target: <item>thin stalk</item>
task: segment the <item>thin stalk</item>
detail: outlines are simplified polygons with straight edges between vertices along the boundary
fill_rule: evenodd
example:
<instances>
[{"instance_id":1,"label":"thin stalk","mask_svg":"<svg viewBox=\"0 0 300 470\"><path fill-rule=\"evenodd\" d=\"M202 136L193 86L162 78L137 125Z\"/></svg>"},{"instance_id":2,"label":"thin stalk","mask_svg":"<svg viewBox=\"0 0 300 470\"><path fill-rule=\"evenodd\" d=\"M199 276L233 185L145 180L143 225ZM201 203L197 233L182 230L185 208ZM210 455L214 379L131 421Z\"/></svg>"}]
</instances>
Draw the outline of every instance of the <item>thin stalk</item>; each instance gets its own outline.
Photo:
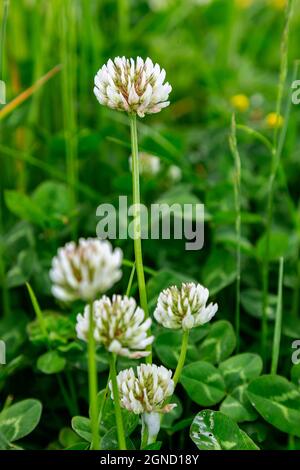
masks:
<instances>
[{"instance_id":1,"label":"thin stalk","mask_svg":"<svg viewBox=\"0 0 300 470\"><path fill-rule=\"evenodd\" d=\"M97 392L98 388L97 381L96 351L94 335L94 325L93 304L91 301L89 305L90 309L89 335L88 342L88 367L89 389L89 396L91 415L92 440L91 445L91 450L99 450L99 443L98 420L98 409Z\"/></svg>"},{"instance_id":2,"label":"thin stalk","mask_svg":"<svg viewBox=\"0 0 300 470\"><path fill-rule=\"evenodd\" d=\"M75 190L78 179L77 144L77 119L75 107L75 97L74 97L76 86L75 80L76 72L75 50L76 46L76 20L73 2L69 0L62 1L62 30L61 53L61 57L63 65L62 74L62 98L65 142L66 146L66 163L67 177L72 199L73 211L76 207L77 195ZM73 219L72 228L72 235L75 240L77 237L77 223Z\"/></svg>"},{"instance_id":3,"label":"thin stalk","mask_svg":"<svg viewBox=\"0 0 300 470\"><path fill-rule=\"evenodd\" d=\"M282 327L282 300L283 278L284 260L281 256L279 266L278 286L277 303L275 323L273 342L272 358L271 369L271 374L276 374L277 372L280 348L281 333Z\"/></svg>"},{"instance_id":4,"label":"thin stalk","mask_svg":"<svg viewBox=\"0 0 300 470\"><path fill-rule=\"evenodd\" d=\"M272 146L272 142L269 139L259 132L245 125L237 124L236 127L237 130L240 130L244 132L250 136L261 142L271 153L273 148Z\"/></svg>"},{"instance_id":5,"label":"thin stalk","mask_svg":"<svg viewBox=\"0 0 300 470\"><path fill-rule=\"evenodd\" d=\"M51 78L57 74L61 69L61 65L57 65L39 79L31 86L17 96L0 110L0 120L4 119L5 117L13 111L21 104L25 101L43 85Z\"/></svg>"},{"instance_id":6,"label":"thin stalk","mask_svg":"<svg viewBox=\"0 0 300 470\"><path fill-rule=\"evenodd\" d=\"M236 128L235 115L232 116L231 133L229 139L229 143L230 147L234 160L235 165L234 186L234 194L235 204L236 220L235 224L236 236L236 268L237 272L236 287L236 297L235 320L235 324L237 340L236 348L237 352L239 351L240 341L240 294L241 272L241 162L239 153L237 145L236 134Z\"/></svg>"},{"instance_id":7,"label":"thin stalk","mask_svg":"<svg viewBox=\"0 0 300 470\"><path fill-rule=\"evenodd\" d=\"M53 21L53 6L48 2L45 6L45 2L40 2L37 6L37 14L32 16L33 25L32 29L34 34L33 35L32 47L34 49L32 53L35 58L33 69L33 81L36 82L42 75L44 71L46 58L49 58L50 43ZM25 131L25 141L24 148L30 150L34 142L34 135L33 128L37 125L38 121L43 116L39 116L42 89L38 89L33 93L29 108L27 120L27 125Z\"/></svg>"},{"instance_id":8,"label":"thin stalk","mask_svg":"<svg viewBox=\"0 0 300 470\"><path fill-rule=\"evenodd\" d=\"M264 363L266 360L268 333L268 328L267 309L269 297L269 280L270 248L270 238L273 215L273 209L274 189L277 172L280 164L281 154L283 146L283 138L278 140L279 132L278 126L276 126L273 135L273 142L271 168L269 182L269 186L267 202L266 242L265 255L262 268L262 283L263 287L262 304L262 318L261 341L261 350ZM284 86L286 81L287 71L288 44L289 32L289 28L292 11L293 0L291 0L287 3L286 14L286 19L281 44L280 65L279 80L277 97L276 112L278 116L281 112ZM284 131L283 127L282 134Z\"/></svg>"},{"instance_id":9,"label":"thin stalk","mask_svg":"<svg viewBox=\"0 0 300 470\"><path fill-rule=\"evenodd\" d=\"M43 334L46 338L48 338L48 334L45 321L40 307L34 292L29 283L27 281L26 285L32 304L41 330Z\"/></svg>"},{"instance_id":10,"label":"thin stalk","mask_svg":"<svg viewBox=\"0 0 300 470\"><path fill-rule=\"evenodd\" d=\"M293 295L292 312L294 318L297 318L299 310L299 300L300 280L300 245L299 234L298 236L297 256L296 273L297 277L296 284Z\"/></svg>"},{"instance_id":11,"label":"thin stalk","mask_svg":"<svg viewBox=\"0 0 300 470\"><path fill-rule=\"evenodd\" d=\"M134 215L133 228L134 226L134 243L135 261L141 306L145 313L146 318L149 316L145 281L143 264L141 240L141 226L140 203L140 193L139 170L138 140L137 135L137 129L136 114L130 114L131 143L132 149L132 179L133 193ZM150 353L146 360L147 364L152 362L152 345L148 345L147 349ZM152 334L151 333L149 328L148 335Z\"/></svg>"},{"instance_id":12,"label":"thin stalk","mask_svg":"<svg viewBox=\"0 0 300 470\"><path fill-rule=\"evenodd\" d=\"M134 278L135 272L135 264L133 264L133 265L129 279L126 291L126 294L125 294L128 298L130 295L131 290L132 286L132 283Z\"/></svg>"},{"instance_id":13,"label":"thin stalk","mask_svg":"<svg viewBox=\"0 0 300 470\"><path fill-rule=\"evenodd\" d=\"M121 408L120 404L119 393L116 374L116 357L113 353L110 356L110 376L112 385L115 413L116 422L119 446L119 450L126 450L126 443L123 422Z\"/></svg>"},{"instance_id":14,"label":"thin stalk","mask_svg":"<svg viewBox=\"0 0 300 470\"><path fill-rule=\"evenodd\" d=\"M0 248L0 279L2 294L2 302L3 314L6 319L8 315L10 310L9 291L7 287L6 272L4 257L4 249L1 245Z\"/></svg>"},{"instance_id":15,"label":"thin stalk","mask_svg":"<svg viewBox=\"0 0 300 470\"><path fill-rule=\"evenodd\" d=\"M110 374L109 372L108 376L104 393L104 397L101 403L100 410L99 408L98 424L99 429L101 424L102 418L102 416L107 395L108 395L109 386L110 378Z\"/></svg>"},{"instance_id":16,"label":"thin stalk","mask_svg":"<svg viewBox=\"0 0 300 470\"><path fill-rule=\"evenodd\" d=\"M79 414L79 410L77 396L76 390L72 374L71 374L70 370L67 369L66 372L66 377L68 385L70 392L70 394L72 401L74 409L74 413L73 416Z\"/></svg>"},{"instance_id":17,"label":"thin stalk","mask_svg":"<svg viewBox=\"0 0 300 470\"><path fill-rule=\"evenodd\" d=\"M174 383L174 388L175 388L180 378L181 373L184 365L187 351L189 335L189 330L187 330L183 332L181 350L176 369L174 375L173 379Z\"/></svg>"},{"instance_id":18,"label":"thin stalk","mask_svg":"<svg viewBox=\"0 0 300 470\"><path fill-rule=\"evenodd\" d=\"M5 256L5 249L4 245L1 239L0 244L0 282L2 294L2 309L4 317L8 317L10 310L10 301L9 292L7 284L6 267ZM1 238L4 237L3 211L3 203L2 194L0 194L0 232Z\"/></svg>"},{"instance_id":19,"label":"thin stalk","mask_svg":"<svg viewBox=\"0 0 300 470\"><path fill-rule=\"evenodd\" d=\"M0 36L0 81L4 83L4 51L5 43L6 29L8 14L9 4L9 0L4 0L3 7L3 12L1 25ZM2 105L5 101L5 96L1 97L0 95L0 102Z\"/></svg>"},{"instance_id":20,"label":"thin stalk","mask_svg":"<svg viewBox=\"0 0 300 470\"><path fill-rule=\"evenodd\" d=\"M8 15L9 0L4 0L3 7L2 21L0 33L0 104L4 104L6 100L5 86L4 77L4 48L6 32L6 27ZM2 307L4 316L7 317L10 309L9 304L9 295L7 286L6 275L6 266L4 254L4 245L0 241L0 279L2 294ZM4 234L3 211L3 207L2 190L0 196L0 231L1 239Z\"/></svg>"},{"instance_id":21,"label":"thin stalk","mask_svg":"<svg viewBox=\"0 0 300 470\"><path fill-rule=\"evenodd\" d=\"M56 374L56 375L60 391L66 405L68 409L69 413L71 417L77 415L78 413L78 411L73 400L71 399L70 398L67 390L64 384L60 373Z\"/></svg>"}]
</instances>

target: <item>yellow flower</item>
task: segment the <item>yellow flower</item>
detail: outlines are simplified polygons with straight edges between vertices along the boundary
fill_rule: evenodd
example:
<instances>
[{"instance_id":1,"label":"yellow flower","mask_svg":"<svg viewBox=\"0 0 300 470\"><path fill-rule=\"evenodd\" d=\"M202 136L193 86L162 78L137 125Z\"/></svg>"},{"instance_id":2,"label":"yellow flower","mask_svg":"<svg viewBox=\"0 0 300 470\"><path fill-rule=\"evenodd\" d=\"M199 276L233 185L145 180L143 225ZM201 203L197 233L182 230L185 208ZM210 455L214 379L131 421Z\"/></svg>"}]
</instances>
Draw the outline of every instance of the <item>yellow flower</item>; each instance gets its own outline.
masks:
<instances>
[{"instance_id":1,"label":"yellow flower","mask_svg":"<svg viewBox=\"0 0 300 470\"><path fill-rule=\"evenodd\" d=\"M250 7L253 3L253 0L235 0L235 2L237 6L238 7L242 9L246 9Z\"/></svg>"},{"instance_id":2,"label":"yellow flower","mask_svg":"<svg viewBox=\"0 0 300 470\"><path fill-rule=\"evenodd\" d=\"M244 112L248 110L250 104L249 100L247 96L243 94L238 94L231 97L231 103L234 108L238 111L240 112Z\"/></svg>"},{"instance_id":3,"label":"yellow flower","mask_svg":"<svg viewBox=\"0 0 300 470\"><path fill-rule=\"evenodd\" d=\"M270 112L266 117L266 122L267 126L271 129L278 128L282 127L284 119L283 118L280 114L278 114L275 112Z\"/></svg>"},{"instance_id":4,"label":"yellow flower","mask_svg":"<svg viewBox=\"0 0 300 470\"><path fill-rule=\"evenodd\" d=\"M286 7L287 1L288 0L269 0L269 3L271 7L278 10L282 10Z\"/></svg>"}]
</instances>

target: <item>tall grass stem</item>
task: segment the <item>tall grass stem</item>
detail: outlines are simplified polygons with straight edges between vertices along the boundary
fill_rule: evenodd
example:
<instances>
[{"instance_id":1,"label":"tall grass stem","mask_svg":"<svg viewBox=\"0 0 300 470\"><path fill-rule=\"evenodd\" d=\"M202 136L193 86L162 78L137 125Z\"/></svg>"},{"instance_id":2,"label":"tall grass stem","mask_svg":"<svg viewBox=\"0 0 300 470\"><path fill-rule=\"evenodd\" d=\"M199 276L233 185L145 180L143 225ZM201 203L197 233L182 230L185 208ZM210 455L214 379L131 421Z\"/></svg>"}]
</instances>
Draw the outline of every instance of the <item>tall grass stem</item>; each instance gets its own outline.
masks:
<instances>
[{"instance_id":1,"label":"tall grass stem","mask_svg":"<svg viewBox=\"0 0 300 470\"><path fill-rule=\"evenodd\" d=\"M279 126L275 126L273 137L271 157L271 168L268 186L267 208L266 225L266 237L265 254L262 267L262 283L263 287L262 304L262 317L261 340L261 352L264 362L266 362L268 334L268 326L267 311L269 300L269 275L270 253L270 239L273 216L273 209L274 189L277 172L280 164L281 154L283 146L283 139L279 139ZM278 116L281 113L284 87L286 82L287 72L288 47L289 29L292 12L293 0L289 0L286 7L286 11L285 24L282 37L280 55L280 65L278 89L277 93L276 112ZM280 132L284 133L284 126ZM285 116L286 120L289 116Z\"/></svg>"},{"instance_id":2,"label":"tall grass stem","mask_svg":"<svg viewBox=\"0 0 300 470\"><path fill-rule=\"evenodd\" d=\"M229 138L229 144L234 160L235 169L234 176L234 189L235 211L235 220L236 242L236 270L237 274L236 281L236 295L235 318L235 326L237 339L236 350L239 351L240 343L240 295L241 273L241 162L237 144L236 133L236 125L235 116L233 114L231 124L231 132Z\"/></svg>"},{"instance_id":3,"label":"tall grass stem","mask_svg":"<svg viewBox=\"0 0 300 470\"><path fill-rule=\"evenodd\" d=\"M66 151L66 167L68 183L72 201L73 211L73 217L76 208L77 196L75 189L77 184L78 176L77 147L77 117L75 107L76 81L75 81L77 66L75 57L76 49L76 29L75 4L70 0L63 0L62 5L62 39L61 44L62 76L62 94L63 114L64 132ZM77 239L77 223L75 217L71 224L72 238Z\"/></svg>"},{"instance_id":4,"label":"tall grass stem","mask_svg":"<svg viewBox=\"0 0 300 470\"><path fill-rule=\"evenodd\" d=\"M271 374L276 374L277 370L279 357L281 336L282 324L282 298L283 280L284 260L281 256L279 263L278 287L277 299L277 303L275 323L273 342L272 357L271 370Z\"/></svg>"}]
</instances>

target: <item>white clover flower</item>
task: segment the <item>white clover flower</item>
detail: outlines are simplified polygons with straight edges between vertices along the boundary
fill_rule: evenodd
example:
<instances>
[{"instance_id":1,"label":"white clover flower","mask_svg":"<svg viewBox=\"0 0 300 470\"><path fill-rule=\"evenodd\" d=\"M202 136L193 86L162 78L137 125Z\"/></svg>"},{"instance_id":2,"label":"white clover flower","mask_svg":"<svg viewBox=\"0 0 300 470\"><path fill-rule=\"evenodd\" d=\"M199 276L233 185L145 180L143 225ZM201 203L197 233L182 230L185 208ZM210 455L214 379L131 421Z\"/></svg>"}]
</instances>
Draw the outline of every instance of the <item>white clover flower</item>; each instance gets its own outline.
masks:
<instances>
[{"instance_id":1,"label":"white clover flower","mask_svg":"<svg viewBox=\"0 0 300 470\"><path fill-rule=\"evenodd\" d=\"M168 176L172 182L176 183L176 182L180 181L182 176L182 172L180 168L176 165L171 165L168 170Z\"/></svg>"},{"instance_id":2,"label":"white clover flower","mask_svg":"<svg viewBox=\"0 0 300 470\"><path fill-rule=\"evenodd\" d=\"M160 161L159 157L150 154L145 152L139 152L140 174L148 175L150 176L154 176L158 174L160 170ZM129 165L131 172L132 170L132 158L130 155L129 160Z\"/></svg>"},{"instance_id":3,"label":"white clover flower","mask_svg":"<svg viewBox=\"0 0 300 470\"><path fill-rule=\"evenodd\" d=\"M96 300L93 304L94 330L94 337L97 343L104 345L107 350L122 356L126 356L132 358L138 358L146 356L150 353L144 349L152 343L155 337L146 335L151 323L151 318L145 319L145 314L143 310L137 306L134 298L123 297L119 295L113 295L112 300L104 295L100 300ZM78 314L77 319L76 331L78 338L88 342L89 331L90 307L88 304L84 310L84 314Z\"/></svg>"},{"instance_id":4,"label":"white clover flower","mask_svg":"<svg viewBox=\"0 0 300 470\"><path fill-rule=\"evenodd\" d=\"M206 305L209 295L208 289L199 284L191 283L183 283L180 289L175 286L166 289L160 293L154 315L155 319L166 328L187 330L206 323L210 321L217 311L218 307L217 304L210 303L207 307Z\"/></svg>"},{"instance_id":5,"label":"white clover flower","mask_svg":"<svg viewBox=\"0 0 300 470\"><path fill-rule=\"evenodd\" d=\"M94 93L101 104L120 111L137 114L141 117L148 113L156 113L169 105L168 97L172 89L168 82L164 83L166 72L157 64L153 65L152 59L148 58L144 61L140 56L135 60L131 58L117 57L113 60L110 59L97 73L94 82Z\"/></svg>"},{"instance_id":6,"label":"white clover flower","mask_svg":"<svg viewBox=\"0 0 300 470\"><path fill-rule=\"evenodd\" d=\"M136 376L132 368L121 371L117 377L117 381L120 398L120 403L122 407L136 414L167 413L177 405L175 404L165 404L166 400L171 397L174 391L174 383L172 379L172 371L162 366L158 366L154 364L141 364L137 369ZM110 382L111 397L113 398L112 386Z\"/></svg>"},{"instance_id":7,"label":"white clover flower","mask_svg":"<svg viewBox=\"0 0 300 470\"><path fill-rule=\"evenodd\" d=\"M113 251L112 246L109 242L91 238L87 239L80 238L78 245L74 242L69 242L63 247L58 249L57 255L52 259L52 267L49 274L53 284L52 289L52 294L58 299L64 301L73 301L79 299L88 301L94 299L98 293L102 293L109 289L121 278L122 274L120 269L122 261L122 253L121 249L117 248Z\"/></svg>"}]
</instances>

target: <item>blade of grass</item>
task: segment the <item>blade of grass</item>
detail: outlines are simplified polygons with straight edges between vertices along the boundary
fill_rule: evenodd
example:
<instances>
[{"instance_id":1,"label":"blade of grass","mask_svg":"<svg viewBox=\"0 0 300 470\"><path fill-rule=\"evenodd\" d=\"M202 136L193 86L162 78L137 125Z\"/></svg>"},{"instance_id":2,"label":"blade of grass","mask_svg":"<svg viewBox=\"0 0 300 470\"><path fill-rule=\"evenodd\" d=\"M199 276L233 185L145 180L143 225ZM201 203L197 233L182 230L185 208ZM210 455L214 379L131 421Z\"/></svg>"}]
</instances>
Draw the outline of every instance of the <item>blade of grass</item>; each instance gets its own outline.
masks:
<instances>
[{"instance_id":1,"label":"blade of grass","mask_svg":"<svg viewBox=\"0 0 300 470\"><path fill-rule=\"evenodd\" d=\"M6 33L6 29L8 14L9 4L9 0L4 0L3 4L3 8L2 21L0 33L0 104L4 104L6 100L5 86L4 77L4 50Z\"/></svg>"},{"instance_id":2,"label":"blade of grass","mask_svg":"<svg viewBox=\"0 0 300 470\"><path fill-rule=\"evenodd\" d=\"M277 303L274 332L273 343L272 358L271 369L271 374L276 374L277 372L279 356L280 348L281 335L282 325L282 300L283 278L284 260L281 256L279 266L278 284Z\"/></svg>"},{"instance_id":3,"label":"blade of grass","mask_svg":"<svg viewBox=\"0 0 300 470\"><path fill-rule=\"evenodd\" d=\"M31 96L42 86L50 79L58 73L61 69L61 65L57 65L48 72L38 80L30 87L17 96L0 110L0 120L4 119L8 115Z\"/></svg>"},{"instance_id":4,"label":"blade of grass","mask_svg":"<svg viewBox=\"0 0 300 470\"><path fill-rule=\"evenodd\" d=\"M236 287L236 298L235 321L235 325L237 340L236 348L237 352L239 351L240 341L240 294L241 272L241 162L237 144L236 133L236 125L235 116L233 113L231 124L231 132L229 138L229 143L230 147L234 160L235 167L234 180L234 194L235 206L236 220L235 224L236 236L236 268L237 272Z\"/></svg>"},{"instance_id":5,"label":"blade of grass","mask_svg":"<svg viewBox=\"0 0 300 470\"><path fill-rule=\"evenodd\" d=\"M135 262L132 267L131 273L129 278L128 285L126 290L126 294L125 294L128 298L130 295L131 289L132 287L132 283L134 278L135 272Z\"/></svg>"},{"instance_id":6,"label":"blade of grass","mask_svg":"<svg viewBox=\"0 0 300 470\"><path fill-rule=\"evenodd\" d=\"M60 0L61 16L61 39L60 52L63 65L61 87L63 111L64 132L66 151L66 164L67 180L72 193L73 211L76 210L77 197L75 188L77 183L78 177L77 144L77 116L75 108L75 98L76 82L75 82L77 62L75 57L76 43L76 27L75 4L69 0ZM76 240L78 228L75 217L72 226L72 236Z\"/></svg>"},{"instance_id":7,"label":"blade of grass","mask_svg":"<svg viewBox=\"0 0 300 470\"><path fill-rule=\"evenodd\" d=\"M240 130L246 133L250 136L256 139L266 146L266 148L271 152L273 148L272 146L272 142L262 134L259 132L245 125L243 125L237 124L236 127L237 130Z\"/></svg>"},{"instance_id":8,"label":"blade of grass","mask_svg":"<svg viewBox=\"0 0 300 470\"><path fill-rule=\"evenodd\" d=\"M27 281L26 286L29 294L33 307L35 313L41 330L43 334L47 339L48 335L48 334L44 318L38 302L34 292L32 288L28 282Z\"/></svg>"},{"instance_id":9,"label":"blade of grass","mask_svg":"<svg viewBox=\"0 0 300 470\"><path fill-rule=\"evenodd\" d=\"M263 286L262 305L262 317L261 340L261 352L264 363L266 362L268 331L267 308L268 304L269 288L270 238L273 215L273 209L274 189L278 168L280 164L281 152L284 139L281 142L281 146L278 145L278 136L279 128L277 125L273 134L273 143L271 167L269 182L266 223L266 244L265 255L262 267L262 282ZM293 0L289 0L286 7L285 24L281 41L280 64L279 79L277 96L276 111L277 115L281 114L284 87L286 82L287 72L288 44L289 34L289 29L292 12ZM288 116L285 116L286 120L288 120ZM281 132L285 132L283 127Z\"/></svg>"}]
</instances>

